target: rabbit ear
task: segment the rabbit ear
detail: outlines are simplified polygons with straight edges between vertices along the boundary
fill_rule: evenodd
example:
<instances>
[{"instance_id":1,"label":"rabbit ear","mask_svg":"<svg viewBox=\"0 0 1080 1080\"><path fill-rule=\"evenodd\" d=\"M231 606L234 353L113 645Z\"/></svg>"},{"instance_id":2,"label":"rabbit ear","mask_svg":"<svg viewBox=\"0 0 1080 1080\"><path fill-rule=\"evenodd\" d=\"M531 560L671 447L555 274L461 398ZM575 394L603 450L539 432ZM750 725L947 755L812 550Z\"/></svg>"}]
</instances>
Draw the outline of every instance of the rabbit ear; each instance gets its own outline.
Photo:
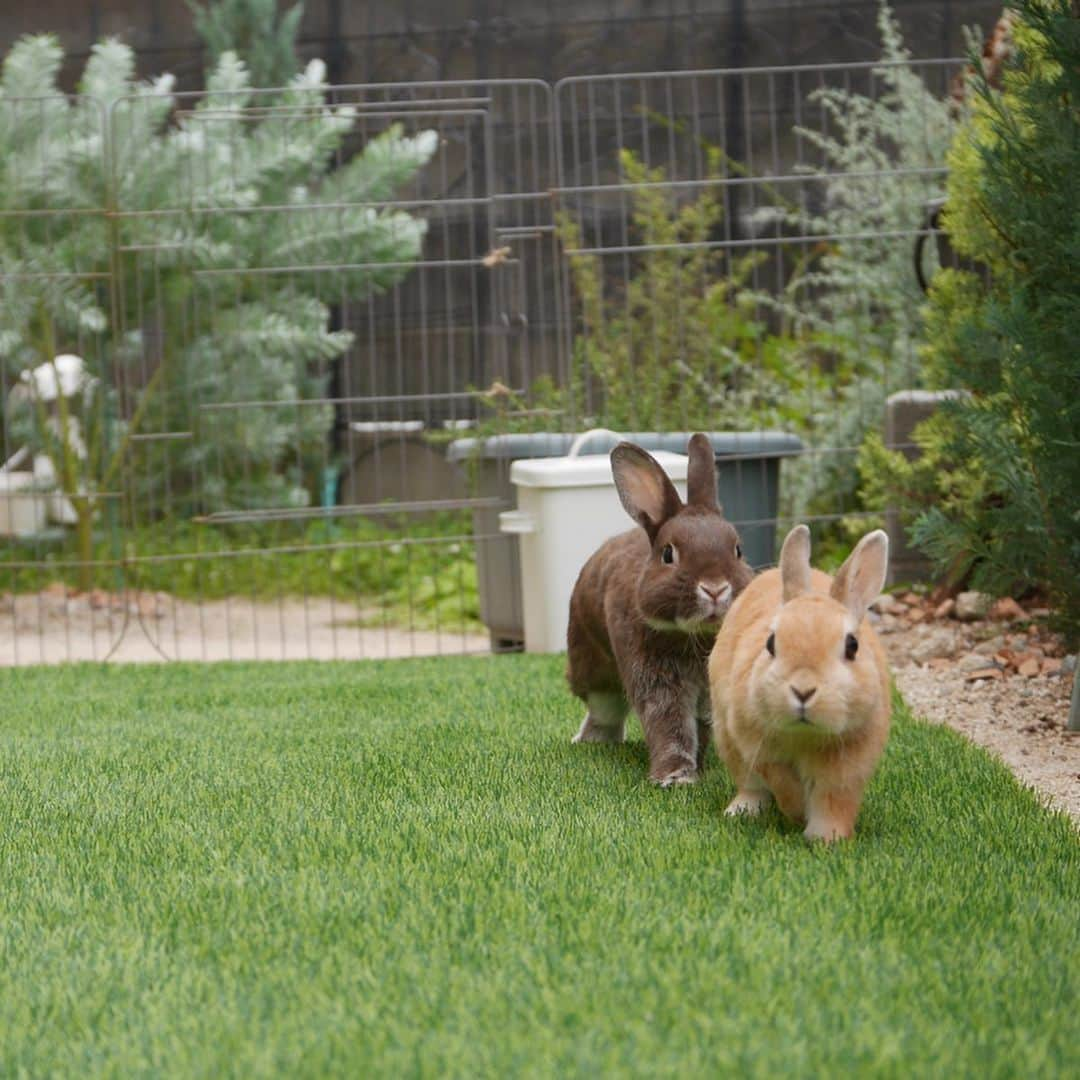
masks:
<instances>
[{"instance_id":1,"label":"rabbit ear","mask_svg":"<svg viewBox=\"0 0 1080 1080\"><path fill-rule=\"evenodd\" d=\"M811 581L810 552L811 552L810 531L806 525L801 524L794 527L785 538L781 551L779 563L782 587L782 602L786 603L793 599L810 591Z\"/></svg>"},{"instance_id":2,"label":"rabbit ear","mask_svg":"<svg viewBox=\"0 0 1080 1080\"><path fill-rule=\"evenodd\" d=\"M888 566L888 539L886 533L879 529L868 534L861 539L835 576L830 591L831 596L848 608L857 624L861 622L871 602L880 594L885 582Z\"/></svg>"},{"instance_id":3,"label":"rabbit ear","mask_svg":"<svg viewBox=\"0 0 1080 1080\"><path fill-rule=\"evenodd\" d=\"M708 438L702 432L692 435L688 445L689 461L687 479L688 504L718 510L715 458Z\"/></svg>"},{"instance_id":4,"label":"rabbit ear","mask_svg":"<svg viewBox=\"0 0 1080 1080\"><path fill-rule=\"evenodd\" d=\"M615 484L621 501L628 514L643 527L652 541L662 525L681 509L683 504L671 480L652 456L638 446L623 441L611 451L611 461Z\"/></svg>"}]
</instances>

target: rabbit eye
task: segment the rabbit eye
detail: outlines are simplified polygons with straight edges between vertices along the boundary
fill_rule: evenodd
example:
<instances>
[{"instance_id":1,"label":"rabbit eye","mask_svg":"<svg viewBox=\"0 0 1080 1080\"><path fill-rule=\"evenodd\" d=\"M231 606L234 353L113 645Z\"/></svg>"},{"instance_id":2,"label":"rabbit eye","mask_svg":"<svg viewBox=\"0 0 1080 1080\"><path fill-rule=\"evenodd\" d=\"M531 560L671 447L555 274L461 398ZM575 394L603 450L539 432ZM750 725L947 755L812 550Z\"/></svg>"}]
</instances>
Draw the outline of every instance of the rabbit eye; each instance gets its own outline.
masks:
<instances>
[{"instance_id":1,"label":"rabbit eye","mask_svg":"<svg viewBox=\"0 0 1080 1080\"><path fill-rule=\"evenodd\" d=\"M775 657L775 633L770 633L765 646L770 656Z\"/></svg>"},{"instance_id":2,"label":"rabbit eye","mask_svg":"<svg viewBox=\"0 0 1080 1080\"><path fill-rule=\"evenodd\" d=\"M665 564L673 564L675 560L675 554L673 545L667 544L663 547L661 556L662 560Z\"/></svg>"},{"instance_id":3,"label":"rabbit eye","mask_svg":"<svg viewBox=\"0 0 1080 1080\"><path fill-rule=\"evenodd\" d=\"M849 662L855 659L858 649L858 641L854 634L848 633L845 639L845 657Z\"/></svg>"},{"instance_id":4,"label":"rabbit eye","mask_svg":"<svg viewBox=\"0 0 1080 1080\"><path fill-rule=\"evenodd\" d=\"M736 543L735 548L735 554L737 559L742 559L743 553L740 543Z\"/></svg>"}]
</instances>

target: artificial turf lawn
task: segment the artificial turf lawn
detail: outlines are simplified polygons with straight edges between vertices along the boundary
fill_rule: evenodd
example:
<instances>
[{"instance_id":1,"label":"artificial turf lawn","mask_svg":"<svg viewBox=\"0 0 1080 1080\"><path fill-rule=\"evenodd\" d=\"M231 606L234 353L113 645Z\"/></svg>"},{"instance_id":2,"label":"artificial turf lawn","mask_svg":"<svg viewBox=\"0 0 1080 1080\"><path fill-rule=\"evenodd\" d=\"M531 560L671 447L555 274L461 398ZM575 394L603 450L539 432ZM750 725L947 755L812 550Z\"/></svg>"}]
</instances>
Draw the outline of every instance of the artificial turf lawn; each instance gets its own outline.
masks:
<instances>
[{"instance_id":1,"label":"artificial turf lawn","mask_svg":"<svg viewBox=\"0 0 1080 1080\"><path fill-rule=\"evenodd\" d=\"M732 785L715 759L696 788L659 791L645 781L645 754L636 725L626 747L570 746L580 711L565 689L557 657L375 663L43 669L0 672L0 1073L65 1074L527 1075L640 1073L676 1075L1076 1075L1080 1067L1080 840L1070 823L1043 810L998 764L951 733L900 718L850 846L812 849L773 816L754 823L721 818Z\"/></svg>"}]
</instances>

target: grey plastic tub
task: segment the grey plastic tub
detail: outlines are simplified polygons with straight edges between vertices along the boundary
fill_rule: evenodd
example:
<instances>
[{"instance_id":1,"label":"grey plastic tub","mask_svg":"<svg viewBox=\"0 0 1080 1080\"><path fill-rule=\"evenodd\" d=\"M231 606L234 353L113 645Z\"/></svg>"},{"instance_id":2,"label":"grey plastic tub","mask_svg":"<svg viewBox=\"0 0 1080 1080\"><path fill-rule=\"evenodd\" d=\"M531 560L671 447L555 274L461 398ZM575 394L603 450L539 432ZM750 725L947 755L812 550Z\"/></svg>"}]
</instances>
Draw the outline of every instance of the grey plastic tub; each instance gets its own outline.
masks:
<instances>
[{"instance_id":1,"label":"grey plastic tub","mask_svg":"<svg viewBox=\"0 0 1080 1080\"><path fill-rule=\"evenodd\" d=\"M513 460L565 456L577 435L558 433L499 435L485 439L467 438L454 441L448 449L448 460L472 471L472 490L475 496L498 499L502 505L474 508L473 515L481 619L488 628L494 651L520 649L524 636L520 578L521 573L517 538L500 535L498 513L514 505L514 492L508 476ZM726 516L739 530L746 557L754 568L773 563L775 556L775 519L778 507L781 458L796 455L804 448L800 438L783 432L709 432L716 459L718 495ZM608 453L621 437L649 449L685 453L690 433L629 432L622 435L597 431L581 444L579 453Z\"/></svg>"}]
</instances>

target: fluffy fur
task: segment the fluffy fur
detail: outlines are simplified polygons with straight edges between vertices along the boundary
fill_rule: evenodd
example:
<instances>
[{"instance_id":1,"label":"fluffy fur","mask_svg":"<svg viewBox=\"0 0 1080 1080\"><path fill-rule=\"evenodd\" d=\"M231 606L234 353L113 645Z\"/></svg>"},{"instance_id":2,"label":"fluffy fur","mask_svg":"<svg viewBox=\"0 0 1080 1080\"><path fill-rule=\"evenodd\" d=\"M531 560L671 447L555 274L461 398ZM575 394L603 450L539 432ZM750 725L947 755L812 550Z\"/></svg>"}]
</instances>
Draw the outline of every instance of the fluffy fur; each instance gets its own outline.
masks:
<instances>
[{"instance_id":1,"label":"fluffy fur","mask_svg":"<svg viewBox=\"0 0 1080 1080\"><path fill-rule=\"evenodd\" d=\"M567 681L589 709L574 742L622 742L627 714L631 705L641 721L649 753L651 779L664 786L695 781L701 767L711 726L706 665L715 634L731 602L753 577L751 569L742 558L737 533L723 517L716 499L715 460L707 437L697 433L689 443L688 501L685 505L657 461L640 448L624 442L612 451L612 466L618 492L625 509L640 527L607 541L581 570L570 602Z\"/></svg>"},{"instance_id":2,"label":"fluffy fur","mask_svg":"<svg viewBox=\"0 0 1080 1080\"><path fill-rule=\"evenodd\" d=\"M772 798L786 817L805 824L805 837L829 842L851 836L864 791L887 741L890 718L890 675L883 647L865 617L868 605L880 592L886 576L888 541L880 529L863 537L834 579L810 567L809 529L799 525L785 539L779 567L757 577L731 607L709 660L709 675L717 747L738 788L727 814L758 814Z\"/></svg>"}]
</instances>

